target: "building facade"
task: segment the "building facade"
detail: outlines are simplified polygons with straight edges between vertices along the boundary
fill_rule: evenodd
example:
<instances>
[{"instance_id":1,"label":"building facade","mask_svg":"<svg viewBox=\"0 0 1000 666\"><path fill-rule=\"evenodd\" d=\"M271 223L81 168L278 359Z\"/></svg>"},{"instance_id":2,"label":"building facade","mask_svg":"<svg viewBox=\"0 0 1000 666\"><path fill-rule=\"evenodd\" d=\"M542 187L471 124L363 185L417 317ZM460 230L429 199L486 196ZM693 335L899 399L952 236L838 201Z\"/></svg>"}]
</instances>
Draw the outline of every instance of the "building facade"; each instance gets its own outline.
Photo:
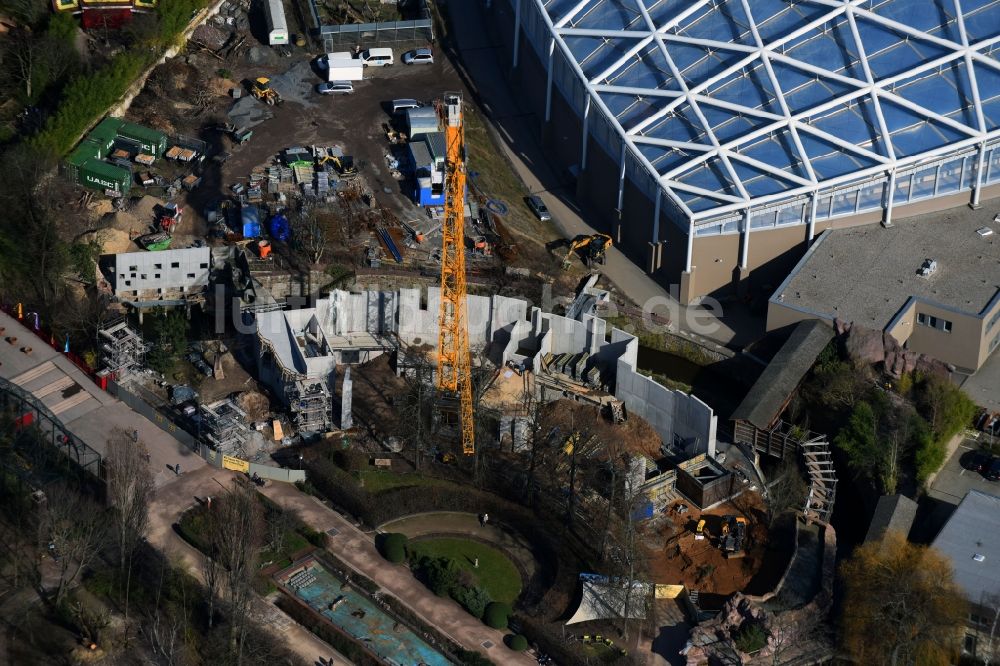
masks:
<instances>
[{"instance_id":1,"label":"building facade","mask_svg":"<svg viewBox=\"0 0 1000 666\"><path fill-rule=\"evenodd\" d=\"M537 118L548 156L575 177L577 192L594 210L620 249L663 285L679 284L682 302L744 286L766 291L777 284L822 230L882 222L970 203L1000 194L1000 7L991 2L962 3L954 12L914 12L905 0L889 0L872 9L838 3L641 0L492 0L486 3L522 101Z\"/></svg>"}]
</instances>

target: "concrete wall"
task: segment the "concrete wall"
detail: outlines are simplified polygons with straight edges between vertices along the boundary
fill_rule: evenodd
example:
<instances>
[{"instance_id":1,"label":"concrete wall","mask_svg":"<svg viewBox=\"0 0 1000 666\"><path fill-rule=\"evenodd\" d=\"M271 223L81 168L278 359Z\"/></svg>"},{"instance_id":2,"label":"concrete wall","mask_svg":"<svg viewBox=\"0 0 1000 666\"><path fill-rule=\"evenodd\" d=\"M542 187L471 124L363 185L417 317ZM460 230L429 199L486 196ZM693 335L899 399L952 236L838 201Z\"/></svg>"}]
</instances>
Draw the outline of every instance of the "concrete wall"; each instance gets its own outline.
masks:
<instances>
[{"instance_id":1,"label":"concrete wall","mask_svg":"<svg viewBox=\"0 0 1000 666\"><path fill-rule=\"evenodd\" d=\"M211 262L211 249L206 247L146 252L123 253L114 255L112 286L116 296L129 296L134 292L145 293L159 289L168 290L200 290L208 285Z\"/></svg>"}]
</instances>

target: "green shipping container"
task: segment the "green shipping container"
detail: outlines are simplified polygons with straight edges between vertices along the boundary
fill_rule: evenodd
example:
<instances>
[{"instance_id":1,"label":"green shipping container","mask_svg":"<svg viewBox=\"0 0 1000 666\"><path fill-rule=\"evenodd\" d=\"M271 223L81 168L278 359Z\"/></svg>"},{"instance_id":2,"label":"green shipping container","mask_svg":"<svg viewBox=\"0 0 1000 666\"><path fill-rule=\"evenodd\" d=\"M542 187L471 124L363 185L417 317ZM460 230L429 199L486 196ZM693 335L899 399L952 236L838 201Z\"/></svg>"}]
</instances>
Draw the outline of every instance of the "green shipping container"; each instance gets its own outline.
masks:
<instances>
[{"instance_id":1,"label":"green shipping container","mask_svg":"<svg viewBox=\"0 0 1000 666\"><path fill-rule=\"evenodd\" d=\"M139 144L143 151L156 157L160 156L166 151L167 145L167 137L164 133L142 126L132 123L124 122L118 129L117 136L131 140Z\"/></svg>"},{"instance_id":2,"label":"green shipping container","mask_svg":"<svg viewBox=\"0 0 1000 666\"><path fill-rule=\"evenodd\" d=\"M89 160L79 168L77 182L88 188L102 191L107 190L113 190L124 196L128 194L131 186L131 174L128 170L100 160Z\"/></svg>"},{"instance_id":3,"label":"green shipping container","mask_svg":"<svg viewBox=\"0 0 1000 666\"><path fill-rule=\"evenodd\" d=\"M72 166L78 168L88 161L94 159L101 159L103 155L99 145L97 143L87 140L85 140L73 151L67 159L67 163Z\"/></svg>"},{"instance_id":4,"label":"green shipping container","mask_svg":"<svg viewBox=\"0 0 1000 666\"><path fill-rule=\"evenodd\" d=\"M106 156L110 151L118 134L118 130L123 123L120 119L114 118L105 118L88 134L88 139L95 141L98 145L102 146L103 152L102 157Z\"/></svg>"}]
</instances>

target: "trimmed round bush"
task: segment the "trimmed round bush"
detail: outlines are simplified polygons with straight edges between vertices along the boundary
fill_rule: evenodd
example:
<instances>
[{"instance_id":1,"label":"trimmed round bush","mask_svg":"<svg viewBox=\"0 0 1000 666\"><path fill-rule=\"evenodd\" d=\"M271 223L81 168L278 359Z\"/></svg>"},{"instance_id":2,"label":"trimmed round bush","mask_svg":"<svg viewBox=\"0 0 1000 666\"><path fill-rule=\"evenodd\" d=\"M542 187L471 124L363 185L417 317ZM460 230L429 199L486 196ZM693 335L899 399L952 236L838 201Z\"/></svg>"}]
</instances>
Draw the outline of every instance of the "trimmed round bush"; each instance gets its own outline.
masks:
<instances>
[{"instance_id":1,"label":"trimmed round bush","mask_svg":"<svg viewBox=\"0 0 1000 666\"><path fill-rule=\"evenodd\" d=\"M388 561L395 564L402 563L406 558L406 552L407 538L404 534L398 533L389 533L382 539L382 554Z\"/></svg>"},{"instance_id":2,"label":"trimmed round bush","mask_svg":"<svg viewBox=\"0 0 1000 666\"><path fill-rule=\"evenodd\" d=\"M511 608L506 604L498 602L491 602L486 608L483 616L483 620L486 625L492 628L500 630L507 628L508 624L508 617L511 612Z\"/></svg>"},{"instance_id":3,"label":"trimmed round bush","mask_svg":"<svg viewBox=\"0 0 1000 666\"><path fill-rule=\"evenodd\" d=\"M518 634L509 636L508 645L511 650L518 651L525 651L528 647L528 641L525 636Z\"/></svg>"}]
</instances>

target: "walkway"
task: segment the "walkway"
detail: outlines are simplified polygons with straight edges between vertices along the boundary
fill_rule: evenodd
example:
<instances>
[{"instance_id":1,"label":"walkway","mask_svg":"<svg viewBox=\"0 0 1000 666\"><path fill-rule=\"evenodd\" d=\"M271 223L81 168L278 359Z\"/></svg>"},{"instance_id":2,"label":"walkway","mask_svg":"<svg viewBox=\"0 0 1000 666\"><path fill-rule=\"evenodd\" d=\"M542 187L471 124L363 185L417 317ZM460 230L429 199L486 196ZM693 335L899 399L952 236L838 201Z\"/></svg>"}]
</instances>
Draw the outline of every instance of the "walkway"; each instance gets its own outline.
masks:
<instances>
[{"instance_id":1,"label":"walkway","mask_svg":"<svg viewBox=\"0 0 1000 666\"><path fill-rule=\"evenodd\" d=\"M528 655L509 650L503 643L504 633L488 627L467 613L454 601L438 597L416 580L406 566L390 564L379 554L371 537L315 498L300 492L293 485L274 483L262 490L263 494L286 509L295 511L303 521L318 530L330 534L330 550L353 569L371 579L389 594L397 598L419 616L425 618L446 636L467 649L481 651L496 663L505 665L522 664L526 666L535 663Z\"/></svg>"},{"instance_id":2,"label":"walkway","mask_svg":"<svg viewBox=\"0 0 1000 666\"><path fill-rule=\"evenodd\" d=\"M198 504L198 498L219 494L237 474L206 465L198 470L181 475L179 479L157 490L150 507L147 540L171 562L184 568L200 582L204 583L204 555L185 541L174 531L173 526L186 510ZM252 614L259 625L269 629L286 641L287 646L309 666L319 663L319 658L328 659L333 656L336 666L351 666L351 662L313 634L291 619L273 604L255 596Z\"/></svg>"},{"instance_id":3,"label":"walkway","mask_svg":"<svg viewBox=\"0 0 1000 666\"><path fill-rule=\"evenodd\" d=\"M538 118L518 105L519 93L512 90L501 69L500 59L507 57L498 45L485 45L483 41L491 40L481 1L472 0L447 4L452 27L450 35L456 42L462 61L456 64L465 81L494 127L494 138L530 191L539 195L552 213L554 223L566 238L595 233L595 227L586 222L584 210L575 204L575 195L567 190L547 160L545 152L535 139L536 133L529 123L538 123ZM632 301L641 307L650 302L669 303L676 314L670 317L684 332L691 332L685 326L684 307L671 298L667 291L614 246L607 253L607 261L600 269L604 276ZM706 337L722 344L743 345L763 333L763 322L748 315L742 307L727 305L728 313L723 320L715 320L719 328ZM708 316L705 310L699 310L699 321L705 322ZM658 314L664 313L662 306L657 309Z\"/></svg>"}]
</instances>

